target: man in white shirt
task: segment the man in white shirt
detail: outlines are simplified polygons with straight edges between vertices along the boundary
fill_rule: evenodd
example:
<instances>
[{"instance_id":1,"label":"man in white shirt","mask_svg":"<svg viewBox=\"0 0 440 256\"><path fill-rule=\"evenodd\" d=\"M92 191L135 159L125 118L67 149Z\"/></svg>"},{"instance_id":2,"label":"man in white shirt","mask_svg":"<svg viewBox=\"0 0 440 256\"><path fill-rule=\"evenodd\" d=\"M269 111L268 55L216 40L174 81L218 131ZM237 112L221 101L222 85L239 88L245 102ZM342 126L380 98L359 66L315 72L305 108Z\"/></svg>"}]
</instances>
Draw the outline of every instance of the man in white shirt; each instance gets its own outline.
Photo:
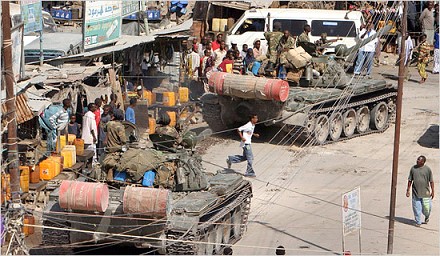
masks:
<instances>
[{"instance_id":1,"label":"man in white shirt","mask_svg":"<svg viewBox=\"0 0 440 256\"><path fill-rule=\"evenodd\" d=\"M356 75L360 75L362 71L366 66L367 70L366 72L367 78L371 78L372 64L378 41L378 37L374 39L359 49L358 55L354 71L355 76ZM374 25L373 23L368 23L366 29L362 29L359 34L360 34L360 38L361 40L365 40L370 37L375 35L376 31L373 29Z\"/></svg>"},{"instance_id":2,"label":"man in white shirt","mask_svg":"<svg viewBox=\"0 0 440 256\"><path fill-rule=\"evenodd\" d=\"M91 102L88 106L88 110L87 112L83 117L82 139L84 140L84 148L88 150L94 151L93 162L96 162L97 158L96 157L96 153L97 133L98 135L97 127L95 119L95 115L94 113L97 109L97 108L96 104L92 103Z\"/></svg>"},{"instance_id":3,"label":"man in white shirt","mask_svg":"<svg viewBox=\"0 0 440 256\"><path fill-rule=\"evenodd\" d=\"M214 51L214 55L215 67L217 67L221 64L223 60L226 56L227 50L226 52L226 48L225 41L222 40L220 43L220 47Z\"/></svg>"},{"instance_id":4,"label":"man in white shirt","mask_svg":"<svg viewBox=\"0 0 440 256\"><path fill-rule=\"evenodd\" d=\"M250 117L250 121L244 125L238 128L237 131L241 139L240 145L243 149L243 155L234 155L228 156L227 161L226 159L229 170L231 167L232 163L239 163L247 160L247 168L246 172L243 176L253 177L257 177L252 167L253 157L251 146L251 140L252 136L259 138L259 134L254 133L255 124L259 121L257 115L253 114Z\"/></svg>"}]
</instances>

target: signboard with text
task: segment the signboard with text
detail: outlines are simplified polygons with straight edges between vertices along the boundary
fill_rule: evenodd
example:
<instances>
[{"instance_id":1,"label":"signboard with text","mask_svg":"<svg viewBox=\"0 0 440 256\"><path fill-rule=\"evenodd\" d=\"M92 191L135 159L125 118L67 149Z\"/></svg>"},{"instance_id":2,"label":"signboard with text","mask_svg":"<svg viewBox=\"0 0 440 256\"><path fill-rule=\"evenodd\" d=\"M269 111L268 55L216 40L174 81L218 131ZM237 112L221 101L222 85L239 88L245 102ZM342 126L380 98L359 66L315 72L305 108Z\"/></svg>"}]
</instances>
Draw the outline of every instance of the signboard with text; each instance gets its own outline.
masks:
<instances>
[{"instance_id":1,"label":"signboard with text","mask_svg":"<svg viewBox=\"0 0 440 256\"><path fill-rule=\"evenodd\" d=\"M85 12L84 16L85 20L84 35L84 48L87 49L115 42L121 35L122 16L121 18L122 1L85 1Z\"/></svg>"},{"instance_id":2,"label":"signboard with text","mask_svg":"<svg viewBox=\"0 0 440 256\"><path fill-rule=\"evenodd\" d=\"M20 79L21 75L20 70L21 70L22 62L22 48L23 30L23 26L21 26L17 28L11 33L12 49L12 68L14 77L14 81L16 82Z\"/></svg>"},{"instance_id":3,"label":"signboard with text","mask_svg":"<svg viewBox=\"0 0 440 256\"><path fill-rule=\"evenodd\" d=\"M122 1L122 17L124 17L132 14L135 13L139 12L140 8L140 1L137 1L126 0Z\"/></svg>"},{"instance_id":4,"label":"signboard with text","mask_svg":"<svg viewBox=\"0 0 440 256\"><path fill-rule=\"evenodd\" d=\"M31 32L40 31L43 29L42 5L42 4L41 0L23 0L19 3L21 3L21 12L24 25L24 33L25 35Z\"/></svg>"},{"instance_id":5,"label":"signboard with text","mask_svg":"<svg viewBox=\"0 0 440 256\"><path fill-rule=\"evenodd\" d=\"M361 228L361 215L360 190L360 186L342 195L342 213L343 235L345 236L358 230Z\"/></svg>"}]
</instances>

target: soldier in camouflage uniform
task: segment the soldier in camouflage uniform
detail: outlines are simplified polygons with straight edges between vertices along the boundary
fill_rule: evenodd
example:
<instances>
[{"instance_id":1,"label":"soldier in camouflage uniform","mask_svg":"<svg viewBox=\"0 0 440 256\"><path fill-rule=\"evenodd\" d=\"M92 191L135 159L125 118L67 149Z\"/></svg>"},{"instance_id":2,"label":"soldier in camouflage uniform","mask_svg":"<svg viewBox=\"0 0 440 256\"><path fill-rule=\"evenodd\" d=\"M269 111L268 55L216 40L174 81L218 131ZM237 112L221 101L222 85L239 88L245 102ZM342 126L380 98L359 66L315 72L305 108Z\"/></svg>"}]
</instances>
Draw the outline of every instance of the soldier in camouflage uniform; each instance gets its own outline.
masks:
<instances>
[{"instance_id":1,"label":"soldier in camouflage uniform","mask_svg":"<svg viewBox=\"0 0 440 256\"><path fill-rule=\"evenodd\" d=\"M265 32L264 35L268 43L268 50L267 54L269 61L265 69L266 72L272 72L274 69L275 65L277 61L278 53L278 47L281 37L282 39L283 34L281 31L281 23L276 21L273 25L273 32Z\"/></svg>"},{"instance_id":2,"label":"soldier in camouflage uniform","mask_svg":"<svg viewBox=\"0 0 440 256\"><path fill-rule=\"evenodd\" d=\"M279 54L279 61L280 65L284 65L288 63L286 55L289 50L295 48L296 48L296 43L293 37L291 36L289 31L285 29L284 33L279 42L278 50Z\"/></svg>"},{"instance_id":3,"label":"soldier in camouflage uniform","mask_svg":"<svg viewBox=\"0 0 440 256\"><path fill-rule=\"evenodd\" d=\"M113 169L119 162L121 153L126 144L127 138L126 140L125 127L121 122L124 118L123 112L119 109L116 109L108 114L111 116L111 121L108 122L104 129L107 134L105 143L106 147L106 155L103 161L103 167L105 172L107 172L107 180L113 180Z\"/></svg>"}]
</instances>

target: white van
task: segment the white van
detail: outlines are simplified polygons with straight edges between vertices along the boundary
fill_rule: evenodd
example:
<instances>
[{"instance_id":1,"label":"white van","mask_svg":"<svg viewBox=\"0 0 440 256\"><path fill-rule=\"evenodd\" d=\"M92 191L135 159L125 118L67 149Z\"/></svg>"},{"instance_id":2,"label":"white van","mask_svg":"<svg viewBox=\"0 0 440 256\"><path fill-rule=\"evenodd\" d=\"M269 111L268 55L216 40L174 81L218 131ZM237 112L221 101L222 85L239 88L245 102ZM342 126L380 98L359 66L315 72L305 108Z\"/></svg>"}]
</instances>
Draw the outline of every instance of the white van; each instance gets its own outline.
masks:
<instances>
[{"instance_id":1,"label":"white van","mask_svg":"<svg viewBox=\"0 0 440 256\"><path fill-rule=\"evenodd\" d=\"M311 9L253 9L246 11L242 16L227 33L226 38L226 44L230 46L232 42L237 43L238 49L242 49L242 44L247 44L249 48L253 47L253 40L260 39L262 47L267 47L267 42L264 36L264 32L267 31L267 23L273 32L273 24L280 21L282 31L287 30L294 36L298 36L303 32L304 24L309 24L311 27L310 39L313 43L319 39L322 33L327 33L327 39L335 39L338 37L343 39L329 45L325 52L334 52L334 46L338 44L346 44L348 48L356 44L355 39L359 32L363 19L361 12L357 11L329 10Z\"/></svg>"}]
</instances>

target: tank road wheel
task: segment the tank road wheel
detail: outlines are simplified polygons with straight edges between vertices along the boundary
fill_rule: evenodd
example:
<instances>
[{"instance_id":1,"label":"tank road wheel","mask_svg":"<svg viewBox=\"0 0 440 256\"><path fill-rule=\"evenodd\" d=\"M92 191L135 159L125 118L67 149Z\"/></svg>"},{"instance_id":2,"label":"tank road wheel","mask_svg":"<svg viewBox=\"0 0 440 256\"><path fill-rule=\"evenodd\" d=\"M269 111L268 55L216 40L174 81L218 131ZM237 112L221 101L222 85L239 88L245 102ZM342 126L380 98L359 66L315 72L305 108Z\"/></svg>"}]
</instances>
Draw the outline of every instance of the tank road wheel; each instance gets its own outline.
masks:
<instances>
[{"instance_id":1,"label":"tank road wheel","mask_svg":"<svg viewBox=\"0 0 440 256\"><path fill-rule=\"evenodd\" d=\"M334 141L338 141L342 133L343 128L343 124L342 117L341 113L334 113L330 118L330 127L329 132L330 138Z\"/></svg>"},{"instance_id":2,"label":"tank road wheel","mask_svg":"<svg viewBox=\"0 0 440 256\"><path fill-rule=\"evenodd\" d=\"M325 115L320 115L316 120L315 128L314 130L315 136L315 140L320 144L324 144L329 134L329 120L327 116Z\"/></svg>"},{"instance_id":3,"label":"tank road wheel","mask_svg":"<svg viewBox=\"0 0 440 256\"><path fill-rule=\"evenodd\" d=\"M343 115L343 131L345 136L348 137L352 136L354 134L356 127L356 113L354 109L348 109Z\"/></svg>"},{"instance_id":4,"label":"tank road wheel","mask_svg":"<svg viewBox=\"0 0 440 256\"><path fill-rule=\"evenodd\" d=\"M380 102L372 109L371 114L371 127L375 129L380 131L384 130L387 126L388 122L388 107L386 103L384 102Z\"/></svg>"},{"instance_id":5,"label":"tank road wheel","mask_svg":"<svg viewBox=\"0 0 440 256\"><path fill-rule=\"evenodd\" d=\"M357 112L357 118L358 122L357 126L357 130L359 133L363 133L367 131L369 127L370 121L370 112L367 106L363 106L365 107L361 107Z\"/></svg>"},{"instance_id":6,"label":"tank road wheel","mask_svg":"<svg viewBox=\"0 0 440 256\"><path fill-rule=\"evenodd\" d=\"M231 213L229 213L224 217L223 221L224 225L223 230L223 242L224 244L228 244L229 243L232 232L232 225Z\"/></svg>"},{"instance_id":7,"label":"tank road wheel","mask_svg":"<svg viewBox=\"0 0 440 256\"><path fill-rule=\"evenodd\" d=\"M234 238L237 240L241 237L242 233L242 221L243 215L241 206L238 206L232 214L231 218L232 226L232 230Z\"/></svg>"}]
</instances>

